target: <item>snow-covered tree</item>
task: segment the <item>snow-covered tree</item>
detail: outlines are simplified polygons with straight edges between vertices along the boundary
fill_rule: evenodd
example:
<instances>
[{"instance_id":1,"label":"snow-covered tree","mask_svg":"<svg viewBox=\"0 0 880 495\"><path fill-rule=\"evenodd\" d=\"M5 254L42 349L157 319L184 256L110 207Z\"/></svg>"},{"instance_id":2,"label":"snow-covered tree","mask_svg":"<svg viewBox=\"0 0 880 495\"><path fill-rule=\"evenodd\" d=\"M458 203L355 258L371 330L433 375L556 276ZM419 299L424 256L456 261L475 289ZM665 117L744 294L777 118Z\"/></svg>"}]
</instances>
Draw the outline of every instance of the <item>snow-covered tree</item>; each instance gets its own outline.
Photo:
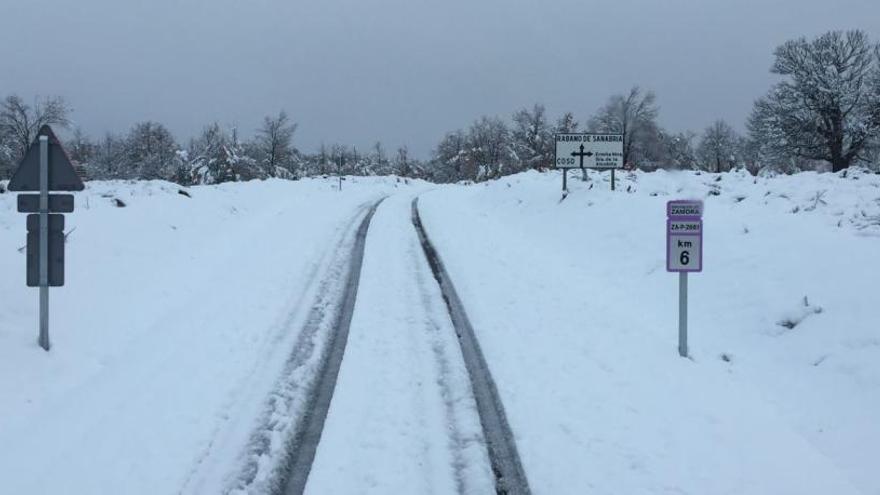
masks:
<instances>
[{"instance_id":1,"label":"snow-covered tree","mask_svg":"<svg viewBox=\"0 0 880 495\"><path fill-rule=\"evenodd\" d=\"M14 145L7 135L0 133L0 180L5 179L10 177L13 171L13 167L15 166L15 160Z\"/></svg>"},{"instance_id":2,"label":"snow-covered tree","mask_svg":"<svg viewBox=\"0 0 880 495\"><path fill-rule=\"evenodd\" d=\"M675 169L690 170L696 168L697 164L697 155L693 145L696 136L695 132L687 131L673 134L662 131L660 133L660 139L663 149L663 166Z\"/></svg>"},{"instance_id":3,"label":"snow-covered tree","mask_svg":"<svg viewBox=\"0 0 880 495\"><path fill-rule=\"evenodd\" d=\"M187 156L191 159L188 167L189 182L199 184L214 184L233 181L244 181L266 177L265 171L247 151L244 144L238 141L236 132L231 136L224 131L219 124L215 123L205 128L201 135L191 143ZM182 183L187 183L187 177L182 173L178 173L177 180Z\"/></svg>"},{"instance_id":4,"label":"snow-covered tree","mask_svg":"<svg viewBox=\"0 0 880 495\"><path fill-rule=\"evenodd\" d=\"M574 133L578 132L579 123L575 120L574 115L570 112L565 112L556 122L553 132L554 134L559 133Z\"/></svg>"},{"instance_id":5,"label":"snow-covered tree","mask_svg":"<svg viewBox=\"0 0 880 495\"><path fill-rule=\"evenodd\" d=\"M733 128L723 120L718 120L705 129L705 130L698 146L697 153L702 168L709 171L720 172L733 169L737 163L737 158L739 137Z\"/></svg>"},{"instance_id":6,"label":"snow-covered tree","mask_svg":"<svg viewBox=\"0 0 880 495\"><path fill-rule=\"evenodd\" d=\"M880 93L871 82L877 70L877 45L870 44L867 34L861 31L832 31L810 41L804 38L786 42L776 49L772 72L783 76L785 80L775 85L767 95L757 101L748 125L753 139L757 142L762 154L771 159L784 159L788 157L804 160L818 160L830 163L832 171L839 171L864 158L865 151L880 130L880 120L877 109L880 104Z\"/></svg>"},{"instance_id":7,"label":"snow-covered tree","mask_svg":"<svg viewBox=\"0 0 880 495\"><path fill-rule=\"evenodd\" d=\"M638 86L632 88L627 95L614 95L608 101L588 122L589 132L624 133L623 156L625 166L634 166L655 162L659 159L660 143L659 129L656 123L656 119L659 112L656 102L656 95L650 91L643 93Z\"/></svg>"},{"instance_id":8,"label":"snow-covered tree","mask_svg":"<svg viewBox=\"0 0 880 495\"><path fill-rule=\"evenodd\" d=\"M101 141L95 145L92 158L85 165L87 176L96 180L104 180L122 178L125 171L124 164L126 157L126 139L108 132Z\"/></svg>"},{"instance_id":9,"label":"snow-covered tree","mask_svg":"<svg viewBox=\"0 0 880 495\"><path fill-rule=\"evenodd\" d=\"M123 178L134 179L171 179L179 167L179 147L169 130L161 124L154 122L148 121L136 124L130 131L126 140L126 154L124 164Z\"/></svg>"},{"instance_id":10,"label":"snow-covered tree","mask_svg":"<svg viewBox=\"0 0 880 495\"><path fill-rule=\"evenodd\" d=\"M378 140L371 148L369 152L361 159L360 169L360 173L364 175L388 175L395 173L391 164L387 157L384 146Z\"/></svg>"},{"instance_id":11,"label":"snow-covered tree","mask_svg":"<svg viewBox=\"0 0 880 495\"><path fill-rule=\"evenodd\" d=\"M513 158L511 147L510 132L504 121L497 117L483 116L471 125L468 134L468 151L471 155L471 161L475 167L473 179L490 179L513 172Z\"/></svg>"},{"instance_id":12,"label":"snow-covered tree","mask_svg":"<svg viewBox=\"0 0 880 495\"><path fill-rule=\"evenodd\" d=\"M455 131L447 133L439 143L434 151L433 167L435 177L441 182L454 182L466 178L474 178L470 175L472 167L468 144L468 139L466 133L460 129Z\"/></svg>"},{"instance_id":13,"label":"snow-covered tree","mask_svg":"<svg viewBox=\"0 0 880 495\"><path fill-rule=\"evenodd\" d=\"M553 131L547 121L544 106L536 104L531 108L524 108L514 113L512 118L513 124L511 135L513 153L519 165L519 169L536 169L551 166L553 161L554 148Z\"/></svg>"}]
</instances>

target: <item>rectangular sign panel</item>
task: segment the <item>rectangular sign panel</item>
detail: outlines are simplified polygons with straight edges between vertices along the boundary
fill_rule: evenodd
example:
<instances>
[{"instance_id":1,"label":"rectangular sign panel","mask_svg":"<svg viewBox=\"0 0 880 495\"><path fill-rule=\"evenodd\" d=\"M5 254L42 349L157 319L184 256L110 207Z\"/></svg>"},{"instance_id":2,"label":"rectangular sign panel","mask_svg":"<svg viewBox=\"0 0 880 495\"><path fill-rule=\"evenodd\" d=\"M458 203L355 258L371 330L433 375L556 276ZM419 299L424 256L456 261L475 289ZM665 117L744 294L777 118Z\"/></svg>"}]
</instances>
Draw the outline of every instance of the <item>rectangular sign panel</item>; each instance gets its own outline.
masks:
<instances>
[{"instance_id":1,"label":"rectangular sign panel","mask_svg":"<svg viewBox=\"0 0 880 495\"><path fill-rule=\"evenodd\" d=\"M667 222L667 232L669 235L676 234L702 234L702 220L677 220L669 219Z\"/></svg>"},{"instance_id":2,"label":"rectangular sign panel","mask_svg":"<svg viewBox=\"0 0 880 495\"><path fill-rule=\"evenodd\" d=\"M63 231L65 226L65 217L61 214L48 214L48 227L50 231ZM39 222L40 214L29 214L26 218L26 224L28 232L39 231Z\"/></svg>"},{"instance_id":3,"label":"rectangular sign panel","mask_svg":"<svg viewBox=\"0 0 880 495\"><path fill-rule=\"evenodd\" d=\"M667 204L667 216L671 218L697 218L702 217L703 211L703 205L702 201L692 200L678 200L676 201L669 201Z\"/></svg>"},{"instance_id":4,"label":"rectangular sign panel","mask_svg":"<svg viewBox=\"0 0 880 495\"><path fill-rule=\"evenodd\" d=\"M667 236L667 271L674 272L698 272L702 271L702 236L690 234L671 234Z\"/></svg>"},{"instance_id":5,"label":"rectangular sign panel","mask_svg":"<svg viewBox=\"0 0 880 495\"><path fill-rule=\"evenodd\" d=\"M568 134L555 134L555 160L554 164L556 168L582 168L605 169L617 169L623 167L623 134L568 133Z\"/></svg>"},{"instance_id":6,"label":"rectangular sign panel","mask_svg":"<svg viewBox=\"0 0 880 495\"><path fill-rule=\"evenodd\" d=\"M48 194L48 211L54 213L69 213L74 211L74 196L70 194ZM39 212L40 194L19 194L17 198L17 210L21 213L35 213Z\"/></svg>"},{"instance_id":7,"label":"rectangular sign panel","mask_svg":"<svg viewBox=\"0 0 880 495\"><path fill-rule=\"evenodd\" d=\"M59 287L64 285L64 233L60 230L49 232L48 243L48 281L50 287ZM27 233L26 258L26 282L28 287L39 287L39 246L40 234L39 230L32 230Z\"/></svg>"}]
</instances>

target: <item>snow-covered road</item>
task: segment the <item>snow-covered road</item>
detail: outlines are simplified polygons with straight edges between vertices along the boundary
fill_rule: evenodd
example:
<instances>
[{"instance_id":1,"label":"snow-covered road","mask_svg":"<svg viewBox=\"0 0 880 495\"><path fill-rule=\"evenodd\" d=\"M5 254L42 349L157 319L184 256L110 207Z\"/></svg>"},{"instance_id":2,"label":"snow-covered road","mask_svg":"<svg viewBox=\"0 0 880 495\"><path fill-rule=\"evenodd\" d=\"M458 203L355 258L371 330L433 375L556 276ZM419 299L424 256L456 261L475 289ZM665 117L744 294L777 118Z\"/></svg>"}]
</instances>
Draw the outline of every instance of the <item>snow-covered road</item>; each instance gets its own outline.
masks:
<instances>
[{"instance_id":1,"label":"snow-covered road","mask_svg":"<svg viewBox=\"0 0 880 495\"><path fill-rule=\"evenodd\" d=\"M312 494L343 493L387 494L396 493L492 493L494 482L470 384L452 324L410 219L411 195L401 194L388 198L378 209L369 232L358 297L345 356L331 407L308 483L306 492Z\"/></svg>"}]
</instances>

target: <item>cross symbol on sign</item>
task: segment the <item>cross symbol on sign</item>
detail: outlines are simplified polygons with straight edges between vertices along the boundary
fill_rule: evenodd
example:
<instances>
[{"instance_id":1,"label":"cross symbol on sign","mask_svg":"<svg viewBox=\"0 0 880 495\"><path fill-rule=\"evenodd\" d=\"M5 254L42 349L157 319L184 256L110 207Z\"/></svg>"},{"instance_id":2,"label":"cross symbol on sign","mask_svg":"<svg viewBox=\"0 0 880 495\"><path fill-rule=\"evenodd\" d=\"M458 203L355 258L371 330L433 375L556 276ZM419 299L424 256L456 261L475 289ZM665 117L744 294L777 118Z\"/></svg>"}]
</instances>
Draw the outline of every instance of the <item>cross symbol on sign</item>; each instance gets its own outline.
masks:
<instances>
[{"instance_id":1,"label":"cross symbol on sign","mask_svg":"<svg viewBox=\"0 0 880 495\"><path fill-rule=\"evenodd\" d=\"M584 157L590 157L594 154L590 151L585 152L585 147L581 143L579 152L571 152L571 156L580 158L580 168L584 168Z\"/></svg>"}]
</instances>

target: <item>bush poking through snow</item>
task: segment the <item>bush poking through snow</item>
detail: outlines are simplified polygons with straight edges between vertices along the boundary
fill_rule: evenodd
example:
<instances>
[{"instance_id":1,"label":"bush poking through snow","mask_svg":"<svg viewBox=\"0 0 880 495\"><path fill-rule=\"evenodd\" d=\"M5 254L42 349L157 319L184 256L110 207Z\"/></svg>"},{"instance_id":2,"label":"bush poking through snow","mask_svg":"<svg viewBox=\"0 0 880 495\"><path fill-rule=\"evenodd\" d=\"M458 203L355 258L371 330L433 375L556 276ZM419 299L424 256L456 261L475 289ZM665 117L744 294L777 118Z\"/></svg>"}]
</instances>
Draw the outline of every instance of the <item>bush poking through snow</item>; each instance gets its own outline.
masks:
<instances>
[{"instance_id":1,"label":"bush poking through snow","mask_svg":"<svg viewBox=\"0 0 880 495\"><path fill-rule=\"evenodd\" d=\"M804 211L812 211L816 209L820 204L825 205L829 204L822 198L828 190L823 190L821 191L817 191L816 193L810 200L812 204L804 208Z\"/></svg>"},{"instance_id":2,"label":"bush poking through snow","mask_svg":"<svg viewBox=\"0 0 880 495\"><path fill-rule=\"evenodd\" d=\"M121 208L127 206L125 202L124 202L118 198L114 198L114 205Z\"/></svg>"},{"instance_id":3,"label":"bush poking through snow","mask_svg":"<svg viewBox=\"0 0 880 495\"><path fill-rule=\"evenodd\" d=\"M802 302L798 307L791 311L780 320L776 324L789 330L793 329L811 315L820 313L824 310L819 306L811 306L806 295L804 297Z\"/></svg>"}]
</instances>

